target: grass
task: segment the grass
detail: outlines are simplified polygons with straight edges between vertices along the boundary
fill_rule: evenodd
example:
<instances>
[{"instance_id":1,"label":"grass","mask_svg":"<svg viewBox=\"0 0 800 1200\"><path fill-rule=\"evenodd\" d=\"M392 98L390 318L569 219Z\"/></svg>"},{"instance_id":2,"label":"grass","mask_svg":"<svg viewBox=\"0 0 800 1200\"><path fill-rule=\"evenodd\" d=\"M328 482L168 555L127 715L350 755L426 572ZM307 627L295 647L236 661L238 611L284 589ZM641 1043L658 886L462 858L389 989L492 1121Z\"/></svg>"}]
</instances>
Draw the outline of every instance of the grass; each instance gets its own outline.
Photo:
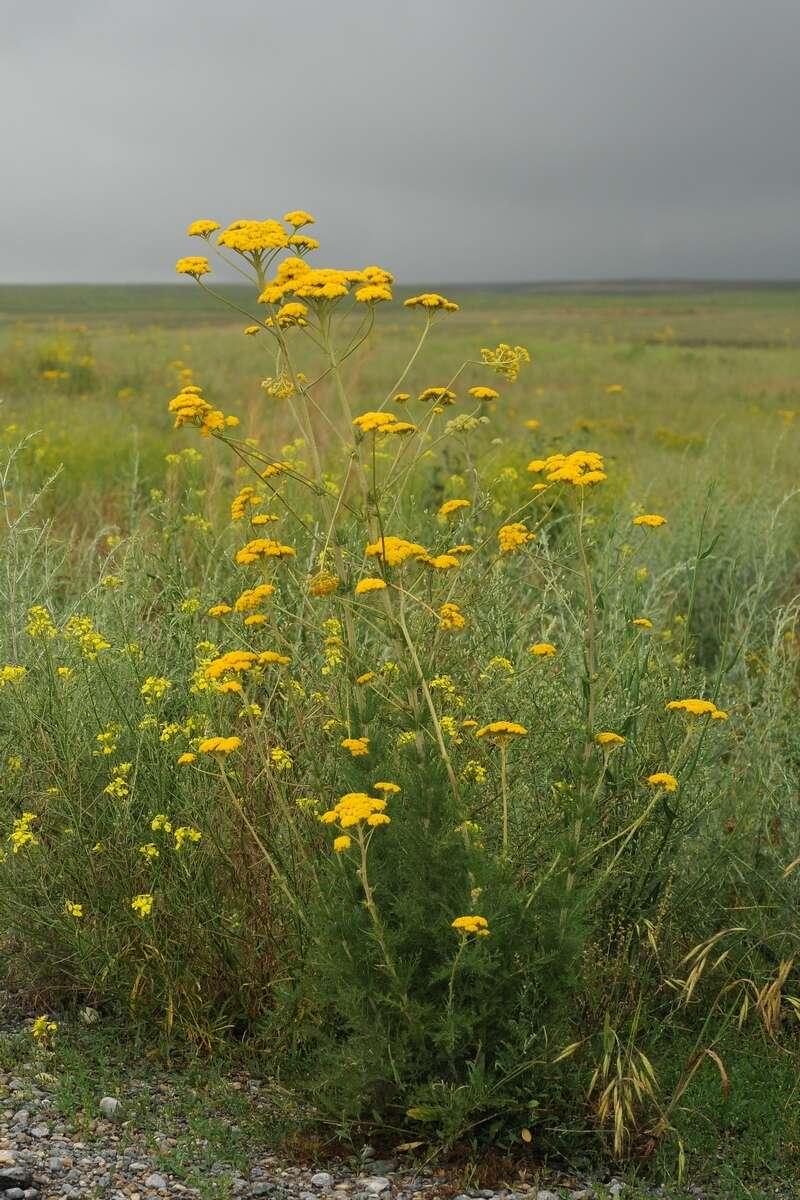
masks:
<instances>
[{"instance_id":1,"label":"grass","mask_svg":"<svg viewBox=\"0 0 800 1200\"><path fill-rule=\"evenodd\" d=\"M3 477L7 525L2 585L7 662L26 664L25 684L0 683L3 828L33 811L37 838L0 864L0 913L7 924L9 969L39 1007L76 1000L103 1006L108 1033L67 1025L57 1047L59 1104L78 1126L96 1107L97 1088L131 1087L115 1023L152 1060L177 1039L176 1106L158 1110L185 1122L169 1162L188 1172L228 1141L239 1156L264 1127L243 1112L234 1040L319 1104L311 1123L288 1101L269 1117L296 1151L328 1127L341 1138L397 1137L505 1163L525 1162L519 1129L533 1127L535 1156L602 1162L632 1154L643 1176L674 1179L681 1144L692 1176L726 1195L756 1197L796 1172L796 874L785 867L797 857L797 469L800 288L597 293L455 290L462 311L443 321L403 382L410 392L448 382L456 365L500 341L528 346L534 360L468 445L451 436L419 456L405 492L380 488L390 457L364 452L364 501L348 483L331 418L341 402L333 376L317 387L309 437L298 445L290 405L265 395L259 381L278 372L263 338L189 284L162 288L0 288L0 434L14 465ZM248 479L224 442L173 429L165 402L195 379L216 405L240 415L238 454L255 442L294 466L280 484L296 559L265 575L231 563L243 528L228 521L231 498ZM453 575L389 576L400 614L348 600L355 577L379 566L362 551L375 504L393 530L443 553L452 539L475 542L479 552ZM608 478L599 488L555 497L529 555L494 552L496 527L530 510L529 460L581 447L602 453ZM355 411L376 408L414 345L414 320L398 306L378 312L374 336L341 372ZM334 856L317 814L340 794L373 788L379 776L400 782L390 825ZM241 646L288 650L285 674L254 671L242 693L196 687L216 654ZM209 623L207 608L268 577L276 587L263 627ZM532 737L496 753L459 731L462 717L523 720ZM675 696L711 696L732 720L682 725L663 708ZM176 768L177 753L234 730L245 738L242 754ZM443 598L457 598L468 618L466 634L444 637L430 625ZM481 905L492 936L455 943L450 918ZM443 499L470 494L473 508L451 536L435 512ZM94 655L68 620L85 613L110 646ZM153 813L197 829L199 842L173 847ZM648 792L643 781L675 763L679 796ZM52 613L52 639L25 633L32 603ZM324 463L314 492L298 485L314 442ZM308 585L334 568L350 589L315 597ZM157 896L152 923L131 914L131 890ZM194 1090L208 1070L187 1054L187 1043L212 1054L210 1097ZM366 763L343 754L343 735L372 739ZM668 530L634 530L633 515L667 512ZM529 641L554 642L557 657L530 663ZM598 752L597 729L625 734L618 751ZM164 1122L137 1092L135 1123ZM324 363L313 349L301 367L313 379ZM322 498L325 487L343 502L330 519ZM643 614L653 621L652 639L631 626ZM682 1073L699 1052L701 1065L685 1087ZM246 308L244 289L226 289L227 300ZM26 1053L21 1042L0 1046L0 1057ZM472 365L459 386L486 381Z\"/></svg>"}]
</instances>

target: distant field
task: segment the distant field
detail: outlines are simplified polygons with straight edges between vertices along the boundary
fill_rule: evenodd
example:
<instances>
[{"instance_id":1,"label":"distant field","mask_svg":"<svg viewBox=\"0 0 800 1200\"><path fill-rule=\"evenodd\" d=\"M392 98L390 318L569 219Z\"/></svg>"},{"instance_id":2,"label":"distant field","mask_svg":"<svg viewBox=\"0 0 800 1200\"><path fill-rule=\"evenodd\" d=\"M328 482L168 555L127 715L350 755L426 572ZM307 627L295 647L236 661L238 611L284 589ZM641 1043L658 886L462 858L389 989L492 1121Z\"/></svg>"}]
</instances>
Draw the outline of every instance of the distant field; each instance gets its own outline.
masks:
<instances>
[{"instance_id":1,"label":"distant field","mask_svg":"<svg viewBox=\"0 0 800 1200\"><path fill-rule=\"evenodd\" d=\"M555 291L454 289L463 309L434 332L410 379L411 387L438 383L455 362L476 357L480 347L503 339L530 347L534 366L508 395L495 419L499 436L517 436L523 419L541 420L539 433L525 433L525 448L592 443L616 458L637 498L657 498L679 473L686 484L741 474L743 461L778 493L795 479L794 458L775 455L775 445L789 434L800 404L800 286L707 289L698 284L683 293L666 286L647 292L640 286L607 285L607 291ZM83 517L95 509L111 517L117 492L136 466L141 482L154 486L162 477L164 453L174 446L165 409L181 370L189 369L210 393L240 411L252 435L267 425L277 441L294 436L286 407L263 396L258 383L271 364L263 342L241 337L246 320L187 282L161 286L0 287L0 428L12 427L7 437L40 430L33 453L41 473L64 463L64 476L51 502L69 517ZM415 323L398 304L378 313L377 337L350 364L349 375L363 401L390 385L393 367L412 346ZM225 297L249 312L252 299L245 288L221 287ZM321 407L329 402L324 385L319 389ZM79 496L81 511L68 511Z\"/></svg>"}]
</instances>

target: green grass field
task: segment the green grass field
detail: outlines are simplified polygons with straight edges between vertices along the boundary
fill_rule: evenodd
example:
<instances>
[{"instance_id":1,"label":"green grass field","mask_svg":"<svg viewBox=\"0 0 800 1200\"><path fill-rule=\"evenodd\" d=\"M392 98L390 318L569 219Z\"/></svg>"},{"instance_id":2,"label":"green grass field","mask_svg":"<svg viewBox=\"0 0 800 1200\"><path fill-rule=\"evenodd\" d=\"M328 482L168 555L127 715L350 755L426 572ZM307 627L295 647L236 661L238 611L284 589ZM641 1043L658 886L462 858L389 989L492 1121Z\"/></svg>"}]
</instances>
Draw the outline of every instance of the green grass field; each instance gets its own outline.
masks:
<instances>
[{"instance_id":1,"label":"green grass field","mask_svg":"<svg viewBox=\"0 0 800 1200\"><path fill-rule=\"evenodd\" d=\"M626 1159L631 1176L673 1178L680 1158L720 1196L764 1196L797 1172L797 859L799 855L800 288L453 289L461 311L440 320L402 384L411 393L445 385L465 360L457 390L493 382L503 394L468 435L424 437L405 477L377 437L352 441L352 414L378 409L419 337L419 317L398 304L378 306L374 335L342 367L346 419L334 373L318 383L301 445L291 403L266 395L260 381L278 373L266 334L244 336L250 315L262 317L246 288L220 288L227 307L186 282L162 287L0 287L0 481L5 519L0 560L0 764L0 942L10 982L42 1013L87 1003L153 1053L229 1055L234 1041L317 1101L343 1138L356 1129L476 1156L489 1144L514 1157L533 1128L535 1152L554 1158ZM289 467L257 513L283 505L284 561L235 565L248 522L231 518L231 500L260 473L243 465L255 444ZM400 781L368 838L373 890L346 831L335 854L323 820L340 793L365 795L376 780ZM603 456L599 487L567 489L532 512L530 461L583 449ZM378 576L378 558L363 551L378 522L430 550L413 581L385 561L387 608L368 608L354 582ZM181 388L197 384L217 407L240 418L235 445L175 425L167 405ZM66 1022L50 1055L67 1107L95 1083L80 1073L94 1036ZM525 345L533 359L514 384L485 375L480 348ZM525 723L516 743L479 743L471 728L500 719ZM486 910L493 934L454 942L451 916ZM678 717L664 706L676 697L710 697L716 716ZM246 627L231 603L266 581L271 599L247 602L258 619ZM498 534L522 513L533 536L506 553ZM213 676L216 655L244 648L253 662ZM464 633L435 622L450 601L463 606ZM227 763L201 741L222 735L239 742ZM326 369L321 350L311 346L300 367L311 380ZM677 776L661 795L645 785L668 769ZM447 563L451 543L474 544L475 554ZM640 513L665 515L665 527L633 527ZM452 525L439 506L459 496L464 507ZM431 411L413 401L397 407L410 422ZM254 660L281 649L282 675ZM10 1070L25 1051L25 1038L7 1049ZM360 736L372 743L367 755L345 745ZM156 907L131 913L133 893Z\"/></svg>"}]
</instances>

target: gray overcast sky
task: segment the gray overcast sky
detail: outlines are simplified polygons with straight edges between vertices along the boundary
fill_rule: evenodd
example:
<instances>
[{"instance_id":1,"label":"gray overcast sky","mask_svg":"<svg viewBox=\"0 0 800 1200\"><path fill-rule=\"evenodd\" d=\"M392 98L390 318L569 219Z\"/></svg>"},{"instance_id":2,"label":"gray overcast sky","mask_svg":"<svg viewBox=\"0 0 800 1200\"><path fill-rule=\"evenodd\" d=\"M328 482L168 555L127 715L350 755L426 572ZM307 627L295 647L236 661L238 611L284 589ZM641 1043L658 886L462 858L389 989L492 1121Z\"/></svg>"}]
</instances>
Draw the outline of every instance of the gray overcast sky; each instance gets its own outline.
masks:
<instances>
[{"instance_id":1,"label":"gray overcast sky","mask_svg":"<svg viewBox=\"0 0 800 1200\"><path fill-rule=\"evenodd\" d=\"M175 257L202 249L182 236L189 219L281 216L289 207L305 207L317 216L318 264L341 266L379 262L402 279L441 285L448 282L651 276L800 277L800 0L325 0L35 0L0 0L0 211L0 281L172 280Z\"/></svg>"}]
</instances>

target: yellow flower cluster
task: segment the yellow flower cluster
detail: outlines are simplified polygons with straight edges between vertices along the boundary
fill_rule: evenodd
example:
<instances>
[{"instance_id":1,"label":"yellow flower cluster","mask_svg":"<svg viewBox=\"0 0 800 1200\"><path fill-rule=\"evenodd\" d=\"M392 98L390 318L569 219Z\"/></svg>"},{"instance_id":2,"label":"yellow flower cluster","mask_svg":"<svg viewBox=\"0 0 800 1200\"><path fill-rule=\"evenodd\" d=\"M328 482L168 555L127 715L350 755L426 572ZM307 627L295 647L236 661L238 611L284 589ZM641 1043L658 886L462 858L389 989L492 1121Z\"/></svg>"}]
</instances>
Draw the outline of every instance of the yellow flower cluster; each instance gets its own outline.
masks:
<instances>
[{"instance_id":1,"label":"yellow flower cluster","mask_svg":"<svg viewBox=\"0 0 800 1200\"><path fill-rule=\"evenodd\" d=\"M500 343L495 349L481 348L481 355L483 362L513 383L518 377L522 365L530 363L531 359L529 353L525 347L519 345L512 347L505 343Z\"/></svg>"},{"instance_id":2,"label":"yellow flower cluster","mask_svg":"<svg viewBox=\"0 0 800 1200\"><path fill-rule=\"evenodd\" d=\"M386 535L377 541L366 546L365 553L367 557L376 557L389 566L400 566L410 558L428 554L424 546L393 535Z\"/></svg>"},{"instance_id":3,"label":"yellow flower cluster","mask_svg":"<svg viewBox=\"0 0 800 1200\"><path fill-rule=\"evenodd\" d=\"M252 564L263 558L274 558L281 559L294 557L296 553L295 549L272 539L253 539L236 553L236 562L240 564Z\"/></svg>"},{"instance_id":4,"label":"yellow flower cluster","mask_svg":"<svg viewBox=\"0 0 800 1200\"><path fill-rule=\"evenodd\" d=\"M153 903L153 895L149 893L143 893L134 897L131 902L131 908L139 917L143 919L152 913Z\"/></svg>"},{"instance_id":5,"label":"yellow flower cluster","mask_svg":"<svg viewBox=\"0 0 800 1200\"><path fill-rule=\"evenodd\" d=\"M556 453L544 459L533 460L528 465L528 471L535 473L544 473L549 482L566 482L576 486L587 486L604 481L607 477L604 468L604 459L599 453L591 451L576 451L567 455Z\"/></svg>"},{"instance_id":6,"label":"yellow flower cluster","mask_svg":"<svg viewBox=\"0 0 800 1200\"><path fill-rule=\"evenodd\" d=\"M557 653L556 648L553 644L544 642L535 643L529 647L529 652L535 656L542 657L553 657Z\"/></svg>"},{"instance_id":7,"label":"yellow flower cluster","mask_svg":"<svg viewBox=\"0 0 800 1200\"><path fill-rule=\"evenodd\" d=\"M443 502L438 511L439 516L445 517L470 506L469 500L460 498L458 499L453 499Z\"/></svg>"},{"instance_id":8,"label":"yellow flower cluster","mask_svg":"<svg viewBox=\"0 0 800 1200\"><path fill-rule=\"evenodd\" d=\"M726 711L718 709L714 702L698 698L688 698L669 702L666 706L668 710L681 710L693 715L710 715L713 720L727 720L729 715Z\"/></svg>"},{"instance_id":9,"label":"yellow flower cluster","mask_svg":"<svg viewBox=\"0 0 800 1200\"><path fill-rule=\"evenodd\" d=\"M149 676L144 681L140 689L140 693L145 699L148 704L152 703L156 700L162 698L167 691L172 687L171 681L164 677Z\"/></svg>"},{"instance_id":10,"label":"yellow flower cluster","mask_svg":"<svg viewBox=\"0 0 800 1200\"><path fill-rule=\"evenodd\" d=\"M236 736L228 737L211 737L201 740L197 749L202 753L214 754L221 755L226 755L239 749L242 743L240 738Z\"/></svg>"},{"instance_id":11,"label":"yellow flower cluster","mask_svg":"<svg viewBox=\"0 0 800 1200\"><path fill-rule=\"evenodd\" d=\"M353 424L365 433L373 433L381 435L390 434L405 434L415 432L416 426L412 423L400 421L395 414L384 411L375 411L362 414L354 419Z\"/></svg>"},{"instance_id":12,"label":"yellow flower cluster","mask_svg":"<svg viewBox=\"0 0 800 1200\"><path fill-rule=\"evenodd\" d=\"M40 637L51 639L57 635L57 629L49 613L45 607L37 605L32 607L28 610L28 623L26 627L26 631L30 637Z\"/></svg>"},{"instance_id":13,"label":"yellow flower cluster","mask_svg":"<svg viewBox=\"0 0 800 1200\"><path fill-rule=\"evenodd\" d=\"M199 386L190 384L185 386L170 402L168 408L170 412L175 414L175 429L190 424L197 426L204 437L209 437L213 433L223 432L226 427L233 427L239 424L238 418L226 415L220 410L216 409L200 395L202 390Z\"/></svg>"},{"instance_id":14,"label":"yellow flower cluster","mask_svg":"<svg viewBox=\"0 0 800 1200\"><path fill-rule=\"evenodd\" d=\"M535 538L536 534L528 530L522 521L500 527L497 534L501 553L512 553Z\"/></svg>"},{"instance_id":15,"label":"yellow flower cluster","mask_svg":"<svg viewBox=\"0 0 800 1200\"><path fill-rule=\"evenodd\" d=\"M73 614L68 620L64 628L63 636L66 640L76 642L85 658L91 661L95 660L100 652L111 648L111 644L94 628L90 618Z\"/></svg>"},{"instance_id":16,"label":"yellow flower cluster","mask_svg":"<svg viewBox=\"0 0 800 1200\"><path fill-rule=\"evenodd\" d=\"M263 503L263 498L257 494L252 486L248 485L243 487L231 503L231 520L237 520L242 519L246 514L248 507L252 506L256 507Z\"/></svg>"},{"instance_id":17,"label":"yellow flower cluster","mask_svg":"<svg viewBox=\"0 0 800 1200\"><path fill-rule=\"evenodd\" d=\"M657 772L648 776L646 781L650 786L660 788L669 792L674 792L679 787L678 780L672 774L665 772Z\"/></svg>"},{"instance_id":18,"label":"yellow flower cluster","mask_svg":"<svg viewBox=\"0 0 800 1200\"><path fill-rule=\"evenodd\" d=\"M389 824L391 819L384 812L387 803L385 799L371 796L363 792L346 793L333 808L321 814L319 820L325 824L336 824L343 829L358 825L363 822L372 827Z\"/></svg>"},{"instance_id":19,"label":"yellow flower cluster","mask_svg":"<svg viewBox=\"0 0 800 1200\"><path fill-rule=\"evenodd\" d=\"M527 735L528 729L518 723L504 720L499 720L490 723L477 730L475 734L476 738L486 738L494 744L500 746L508 745L515 737Z\"/></svg>"},{"instance_id":20,"label":"yellow flower cluster","mask_svg":"<svg viewBox=\"0 0 800 1200\"><path fill-rule=\"evenodd\" d=\"M477 936L489 936L490 932L487 919L478 915L466 915L455 918L451 923L451 927L466 935L473 934Z\"/></svg>"},{"instance_id":21,"label":"yellow flower cluster","mask_svg":"<svg viewBox=\"0 0 800 1200\"><path fill-rule=\"evenodd\" d=\"M661 515L655 514L643 514L633 518L633 524L637 526L643 526L653 528L661 527L667 523L667 519Z\"/></svg>"},{"instance_id":22,"label":"yellow flower cluster","mask_svg":"<svg viewBox=\"0 0 800 1200\"><path fill-rule=\"evenodd\" d=\"M612 747L624 744L625 738L617 733L609 731L597 733L594 740L600 747Z\"/></svg>"},{"instance_id":23,"label":"yellow flower cluster","mask_svg":"<svg viewBox=\"0 0 800 1200\"><path fill-rule=\"evenodd\" d=\"M210 273L211 269L207 257L196 256L194 257L183 257L177 260L175 268L177 273L191 275L196 279L205 274Z\"/></svg>"},{"instance_id":24,"label":"yellow flower cluster","mask_svg":"<svg viewBox=\"0 0 800 1200\"><path fill-rule=\"evenodd\" d=\"M360 595L367 594L374 591L385 590L387 586L384 580L376 577L368 577L362 579L356 584L355 591L355 595Z\"/></svg>"},{"instance_id":25,"label":"yellow flower cluster","mask_svg":"<svg viewBox=\"0 0 800 1200\"><path fill-rule=\"evenodd\" d=\"M466 625L466 620L459 606L452 602L447 602L439 608L440 627L444 630L450 631L463 629Z\"/></svg>"},{"instance_id":26,"label":"yellow flower cluster","mask_svg":"<svg viewBox=\"0 0 800 1200\"><path fill-rule=\"evenodd\" d=\"M363 736L362 737L352 738L349 737L342 740L340 744L344 749L348 750L353 757L361 757L369 754L369 737Z\"/></svg>"},{"instance_id":27,"label":"yellow flower cluster","mask_svg":"<svg viewBox=\"0 0 800 1200\"><path fill-rule=\"evenodd\" d=\"M27 667L21 666L9 665L0 666L0 688L4 687L6 684L19 682L24 678L27 673Z\"/></svg>"},{"instance_id":28,"label":"yellow flower cluster","mask_svg":"<svg viewBox=\"0 0 800 1200\"><path fill-rule=\"evenodd\" d=\"M489 402L499 400L499 394L495 389L484 386L475 386L468 390L470 395L474 398L484 402Z\"/></svg>"},{"instance_id":29,"label":"yellow flower cluster","mask_svg":"<svg viewBox=\"0 0 800 1200\"><path fill-rule=\"evenodd\" d=\"M12 826L12 830L7 839L11 844L13 853L17 854L26 846L34 846L39 844L38 838L32 833L31 826L38 818L37 814L30 812L23 812L20 817L15 820Z\"/></svg>"},{"instance_id":30,"label":"yellow flower cluster","mask_svg":"<svg viewBox=\"0 0 800 1200\"><path fill-rule=\"evenodd\" d=\"M459 311L459 305L436 293L424 293L417 296L410 297L404 301L404 306L412 308L419 307L423 308L428 312L432 312L438 310L450 313Z\"/></svg>"}]
</instances>

